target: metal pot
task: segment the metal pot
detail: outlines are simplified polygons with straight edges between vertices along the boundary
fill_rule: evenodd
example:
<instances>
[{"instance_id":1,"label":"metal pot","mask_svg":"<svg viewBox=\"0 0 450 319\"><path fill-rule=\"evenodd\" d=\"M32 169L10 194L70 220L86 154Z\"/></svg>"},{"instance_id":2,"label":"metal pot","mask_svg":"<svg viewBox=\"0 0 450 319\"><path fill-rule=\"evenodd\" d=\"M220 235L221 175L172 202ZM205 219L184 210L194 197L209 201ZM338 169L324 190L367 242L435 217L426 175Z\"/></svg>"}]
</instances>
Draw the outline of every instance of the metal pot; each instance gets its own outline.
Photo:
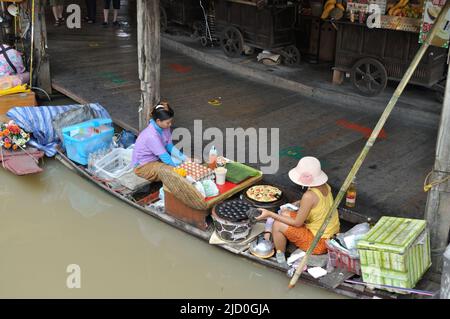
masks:
<instances>
[{"instance_id":1,"label":"metal pot","mask_svg":"<svg viewBox=\"0 0 450 319\"><path fill-rule=\"evenodd\" d=\"M272 233L270 232L265 232L261 234L260 234L255 241L251 243L249 250L252 254L260 258L264 259L269 258L273 256L275 251L273 242L272 241ZM266 240L263 235L267 233L271 234L269 240Z\"/></svg>"}]
</instances>

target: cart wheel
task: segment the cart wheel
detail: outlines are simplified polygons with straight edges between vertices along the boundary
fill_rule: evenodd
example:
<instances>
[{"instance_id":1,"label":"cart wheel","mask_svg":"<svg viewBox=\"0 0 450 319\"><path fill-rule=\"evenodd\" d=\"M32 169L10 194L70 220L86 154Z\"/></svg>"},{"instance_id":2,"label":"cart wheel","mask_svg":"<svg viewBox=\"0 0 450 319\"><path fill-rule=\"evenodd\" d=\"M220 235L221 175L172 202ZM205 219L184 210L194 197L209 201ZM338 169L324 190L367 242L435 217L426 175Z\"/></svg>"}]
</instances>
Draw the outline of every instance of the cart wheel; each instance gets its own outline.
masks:
<instances>
[{"instance_id":1,"label":"cart wheel","mask_svg":"<svg viewBox=\"0 0 450 319\"><path fill-rule=\"evenodd\" d=\"M160 31L162 32L166 32L168 24L167 15L165 8L161 6L160 9Z\"/></svg>"},{"instance_id":2,"label":"cart wheel","mask_svg":"<svg viewBox=\"0 0 450 319\"><path fill-rule=\"evenodd\" d=\"M208 45L208 41L206 37L205 36L201 36L203 37L200 37L200 44L204 47L206 47Z\"/></svg>"},{"instance_id":3,"label":"cart wheel","mask_svg":"<svg viewBox=\"0 0 450 319\"><path fill-rule=\"evenodd\" d=\"M285 65L292 66L298 65L300 62L300 58L301 58L299 50L293 45L292 45L285 47L283 50L283 62Z\"/></svg>"},{"instance_id":4,"label":"cart wheel","mask_svg":"<svg viewBox=\"0 0 450 319\"><path fill-rule=\"evenodd\" d=\"M241 33L237 28L231 26L226 28L223 32L220 40L222 49L227 56L233 58L238 57L242 54L243 50L243 37Z\"/></svg>"},{"instance_id":5,"label":"cart wheel","mask_svg":"<svg viewBox=\"0 0 450 319\"><path fill-rule=\"evenodd\" d=\"M363 58L355 63L351 70L351 77L354 87L360 91L360 93L366 96L375 96L381 93L385 88L387 84L387 72L385 68L382 63L375 59L371 58Z\"/></svg>"}]
</instances>

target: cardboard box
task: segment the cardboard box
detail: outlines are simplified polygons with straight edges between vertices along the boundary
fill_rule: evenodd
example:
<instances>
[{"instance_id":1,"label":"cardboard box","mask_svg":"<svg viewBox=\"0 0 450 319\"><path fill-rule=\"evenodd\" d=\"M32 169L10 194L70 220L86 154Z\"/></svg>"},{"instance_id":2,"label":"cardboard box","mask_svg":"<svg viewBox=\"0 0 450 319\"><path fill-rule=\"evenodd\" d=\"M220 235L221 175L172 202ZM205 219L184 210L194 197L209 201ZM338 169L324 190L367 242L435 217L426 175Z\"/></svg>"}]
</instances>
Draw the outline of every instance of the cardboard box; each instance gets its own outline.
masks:
<instances>
[{"instance_id":1,"label":"cardboard box","mask_svg":"<svg viewBox=\"0 0 450 319\"><path fill-rule=\"evenodd\" d=\"M0 114L5 114L9 111L8 110L14 107L21 106L36 106L37 104L35 93L31 91L32 92L18 93L9 95L1 96L0 97Z\"/></svg>"},{"instance_id":2,"label":"cardboard box","mask_svg":"<svg viewBox=\"0 0 450 319\"><path fill-rule=\"evenodd\" d=\"M391 217L382 217L374 227L358 242L357 246L359 251L362 275L363 281L367 283L387 285L404 288L413 288L427 270L431 265L430 241L428 231L426 228L426 221L422 220Z\"/></svg>"}]
</instances>

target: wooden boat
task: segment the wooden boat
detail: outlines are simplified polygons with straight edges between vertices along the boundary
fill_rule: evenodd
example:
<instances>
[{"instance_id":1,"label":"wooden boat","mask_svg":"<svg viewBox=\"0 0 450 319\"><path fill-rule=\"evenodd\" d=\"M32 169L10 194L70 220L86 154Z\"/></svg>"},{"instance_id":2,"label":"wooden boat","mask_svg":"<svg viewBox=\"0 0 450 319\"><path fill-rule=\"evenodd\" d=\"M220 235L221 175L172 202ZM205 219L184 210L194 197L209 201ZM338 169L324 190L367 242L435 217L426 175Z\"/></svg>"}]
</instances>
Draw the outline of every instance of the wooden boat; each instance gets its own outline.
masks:
<instances>
[{"instance_id":1,"label":"wooden boat","mask_svg":"<svg viewBox=\"0 0 450 319\"><path fill-rule=\"evenodd\" d=\"M168 214L159 212L146 206L152 198L147 188L145 196L143 196L140 190L132 192L130 191L126 192L115 190L105 182L97 178L89 173L85 166L77 164L68 158L63 150L58 149L57 159L70 169L74 171L89 180L100 188L133 207L149 215L207 242L209 242L210 238L214 231L212 224L205 231L197 228ZM326 289L338 294L353 298L364 299L380 298L385 299L396 299L404 296L379 289L369 289L356 280L352 283L346 282L342 279L335 280L340 277L346 279L352 277L346 271L335 269L335 271L327 275L321 279L314 279L308 272L303 272L300 278L299 284L306 284ZM276 262L275 258L265 259L258 258L249 252L248 247L243 249L240 245L227 244L213 245L234 254L241 256L273 269L287 273L287 269ZM137 135L137 131L125 124L115 120L116 132L125 129ZM153 191L157 190L161 185L153 185ZM286 277L286 287L288 283L288 277ZM324 280L327 276L330 280Z\"/></svg>"}]
</instances>

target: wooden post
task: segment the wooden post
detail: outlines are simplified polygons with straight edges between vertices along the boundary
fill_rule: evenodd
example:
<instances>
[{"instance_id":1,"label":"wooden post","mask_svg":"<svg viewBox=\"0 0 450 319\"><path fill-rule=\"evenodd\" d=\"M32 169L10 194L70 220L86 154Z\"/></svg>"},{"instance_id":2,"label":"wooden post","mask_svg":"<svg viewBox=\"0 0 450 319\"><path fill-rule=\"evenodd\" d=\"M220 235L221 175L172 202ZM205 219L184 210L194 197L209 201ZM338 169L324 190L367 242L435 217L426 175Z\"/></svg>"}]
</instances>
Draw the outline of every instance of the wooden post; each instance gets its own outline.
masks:
<instances>
[{"instance_id":1,"label":"wooden post","mask_svg":"<svg viewBox=\"0 0 450 319\"><path fill-rule=\"evenodd\" d=\"M137 35L139 74L139 78L141 82L141 102L139 112L139 130L144 129L147 125L152 107L160 101L160 0L137 0Z\"/></svg>"},{"instance_id":2,"label":"wooden post","mask_svg":"<svg viewBox=\"0 0 450 319\"><path fill-rule=\"evenodd\" d=\"M448 244L450 225L450 181L447 181L432 187L428 194L425 216L430 230L432 255L432 271L440 273L442 270L443 254ZM450 81L450 77L447 77L444 100L437 142L434 168L432 173L428 182L438 181L443 179L450 175Z\"/></svg>"},{"instance_id":3,"label":"wooden post","mask_svg":"<svg viewBox=\"0 0 450 319\"><path fill-rule=\"evenodd\" d=\"M34 76L33 77L37 81L32 81L33 85L36 85L50 94L52 93L49 56L47 52L47 34L45 16L45 5L44 0L35 0L35 26L34 33L35 31L34 40L34 72L33 70Z\"/></svg>"}]
</instances>

